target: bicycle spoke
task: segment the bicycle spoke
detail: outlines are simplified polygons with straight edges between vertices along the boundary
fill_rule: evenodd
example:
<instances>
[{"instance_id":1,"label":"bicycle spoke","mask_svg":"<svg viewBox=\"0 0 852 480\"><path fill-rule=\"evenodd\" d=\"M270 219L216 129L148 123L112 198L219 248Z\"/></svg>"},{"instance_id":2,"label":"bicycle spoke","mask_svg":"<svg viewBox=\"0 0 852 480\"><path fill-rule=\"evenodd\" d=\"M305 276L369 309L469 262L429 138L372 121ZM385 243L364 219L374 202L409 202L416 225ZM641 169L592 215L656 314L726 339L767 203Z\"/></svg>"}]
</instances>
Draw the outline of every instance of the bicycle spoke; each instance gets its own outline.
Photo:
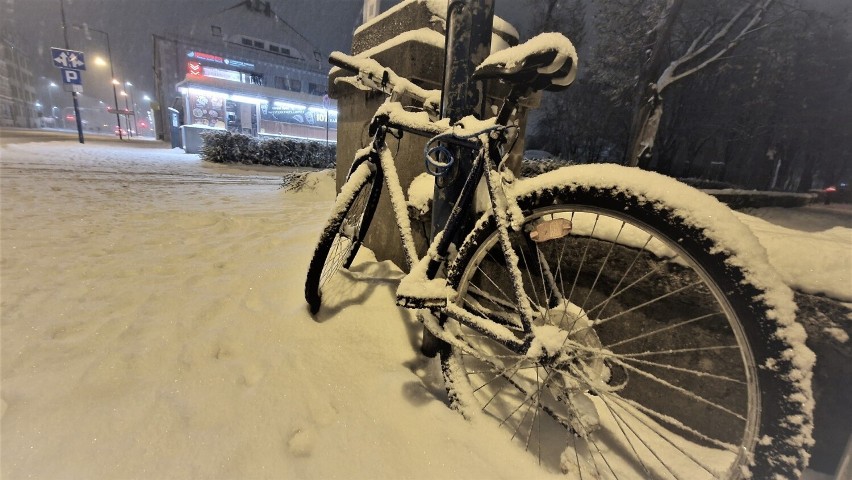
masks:
<instances>
[{"instance_id":1,"label":"bicycle spoke","mask_svg":"<svg viewBox=\"0 0 852 480\"><path fill-rule=\"evenodd\" d=\"M524 404L528 403L527 409L526 411L513 432L511 439L514 440L523 425L533 406L534 405L540 403L535 398L540 394L540 390L537 390L522 402L518 409ZM525 444L525 451L528 447L529 437L531 434L535 419L535 414L533 420L530 426L529 433L527 436L527 441ZM538 366L536 366L536 378L538 382ZM508 418L504 420L504 422L513 416L515 412L512 412Z\"/></svg>"},{"instance_id":2,"label":"bicycle spoke","mask_svg":"<svg viewBox=\"0 0 852 480\"><path fill-rule=\"evenodd\" d=\"M600 215L596 214L595 221L586 243L586 246L575 276L572 286L567 299L570 302L573 297L573 293L579 279L581 271L588 254L589 249L591 245L593 235L600 217Z\"/></svg>"},{"instance_id":3,"label":"bicycle spoke","mask_svg":"<svg viewBox=\"0 0 852 480\"><path fill-rule=\"evenodd\" d=\"M513 296L507 295L503 290L481 267L481 262L476 268L498 291L505 299L505 300L511 304ZM490 251L487 256L491 258L495 265L500 265L493 256Z\"/></svg>"},{"instance_id":4,"label":"bicycle spoke","mask_svg":"<svg viewBox=\"0 0 852 480\"><path fill-rule=\"evenodd\" d=\"M716 346L702 347L679 349L653 351L649 351L623 354L623 353L616 354L617 357L622 358L631 358L658 355L672 355L684 353L693 353L703 351L717 351L731 349L740 349L740 345L720 345Z\"/></svg>"},{"instance_id":5,"label":"bicycle spoke","mask_svg":"<svg viewBox=\"0 0 852 480\"><path fill-rule=\"evenodd\" d=\"M602 315L603 309L611 300L629 291L634 287L661 270L662 264L650 270L634 281L623 289L608 296L606 300L589 309L588 312L595 311L599 307L601 307L601 312L595 320L596 320Z\"/></svg>"},{"instance_id":6,"label":"bicycle spoke","mask_svg":"<svg viewBox=\"0 0 852 480\"><path fill-rule=\"evenodd\" d=\"M645 463L641 458L635 446L627 434L624 429L625 427L641 442L658 460L660 460L641 438L622 418L615 413L603 397L599 397L604 405L613 417L619 429L633 452L635 457L639 462L646 475L650 478L650 473ZM672 472L666 467L666 468L671 474Z\"/></svg>"},{"instance_id":7,"label":"bicycle spoke","mask_svg":"<svg viewBox=\"0 0 852 480\"><path fill-rule=\"evenodd\" d=\"M573 448L575 456L577 468L578 468L578 473L580 477L580 480L583 480L583 470L577 446L577 435L572 435L573 444Z\"/></svg>"},{"instance_id":8,"label":"bicycle spoke","mask_svg":"<svg viewBox=\"0 0 852 480\"><path fill-rule=\"evenodd\" d=\"M699 285L703 285L703 281L700 280L659 296L656 298L630 308L612 316L604 319L597 319L593 321L593 326L599 326L623 315L640 309L648 306L682 292Z\"/></svg>"},{"instance_id":9,"label":"bicycle spoke","mask_svg":"<svg viewBox=\"0 0 852 480\"><path fill-rule=\"evenodd\" d=\"M735 446L728 445L706 436L677 422L673 422L673 419L661 415L634 402L619 396L604 392L602 394L612 399L623 411L656 435L662 440L675 449L685 457L711 475L715 478L717 473L708 466L703 463L694 455L672 441L668 436L664 435L659 431L659 427L656 428L640 416L632 412L623 405L619 404L622 402L640 411L688 432L716 445L725 450L734 453L738 452Z\"/></svg>"},{"instance_id":10,"label":"bicycle spoke","mask_svg":"<svg viewBox=\"0 0 852 480\"><path fill-rule=\"evenodd\" d=\"M661 333L685 326L686 325L693 323L718 315L724 315L724 312L716 312L712 313L706 314L683 321L679 323L641 334L615 343L604 345L605 348L611 349L639 339L646 338Z\"/></svg>"},{"instance_id":11,"label":"bicycle spoke","mask_svg":"<svg viewBox=\"0 0 852 480\"><path fill-rule=\"evenodd\" d=\"M535 299L533 303L538 305L542 305L542 302L538 299L538 295L537 291L535 287L535 282L533 281L532 274L530 271L528 262L523 248L516 249L519 251L522 259L523 259L523 264L528 268L523 268L527 273L529 279L530 285L533 291L533 295ZM518 267L520 270L520 265Z\"/></svg>"},{"instance_id":12,"label":"bicycle spoke","mask_svg":"<svg viewBox=\"0 0 852 480\"><path fill-rule=\"evenodd\" d=\"M699 402L717 409L743 421L746 421L745 417L723 406L706 399L685 389L657 377L656 376L618 360L613 360L624 368L637 373L668 388Z\"/></svg>"},{"instance_id":13,"label":"bicycle spoke","mask_svg":"<svg viewBox=\"0 0 852 480\"><path fill-rule=\"evenodd\" d=\"M604 302L598 315L598 317L602 316L610 301L622 292L617 291L632 270L638 260L646 251L645 249L650 243L654 236L649 234L643 245L637 252L630 264L616 284ZM590 311L594 310L598 307L596 306L589 310Z\"/></svg>"},{"instance_id":14,"label":"bicycle spoke","mask_svg":"<svg viewBox=\"0 0 852 480\"><path fill-rule=\"evenodd\" d=\"M604 259L603 260L595 278L588 290L586 297L581 305L581 309L585 311L586 305L600 278L611 256L625 226L625 222L622 221L618 232L615 238L610 245L610 247Z\"/></svg>"},{"instance_id":15,"label":"bicycle spoke","mask_svg":"<svg viewBox=\"0 0 852 480\"><path fill-rule=\"evenodd\" d=\"M350 248L342 248L341 245L343 242L342 236L334 240L332 247L332 250L329 254L326 266L322 272L319 285L320 289L334 275L345 260L345 258L349 253L353 244L349 242ZM328 268L329 265L333 268Z\"/></svg>"},{"instance_id":16,"label":"bicycle spoke","mask_svg":"<svg viewBox=\"0 0 852 480\"><path fill-rule=\"evenodd\" d=\"M653 366L661 368L689 374L704 378L705 377L738 384L745 384L744 381L707 372L678 367L671 365L628 357L622 359L625 360L635 362L645 365ZM621 358L621 356L615 355L611 358Z\"/></svg>"},{"instance_id":17,"label":"bicycle spoke","mask_svg":"<svg viewBox=\"0 0 852 480\"><path fill-rule=\"evenodd\" d=\"M582 419L578 417L577 420L579 424L583 427L585 431L583 436L584 440L591 443L611 473L617 480L618 475L603 454L601 448L599 447L589 431L588 426L582 424ZM590 457L594 463L595 468L598 472L598 478L600 478L600 470L598 469L597 462L594 457L594 453L589 449L590 453ZM577 411L576 407L570 399L570 397L566 397L566 401L572 410Z\"/></svg>"}]
</instances>

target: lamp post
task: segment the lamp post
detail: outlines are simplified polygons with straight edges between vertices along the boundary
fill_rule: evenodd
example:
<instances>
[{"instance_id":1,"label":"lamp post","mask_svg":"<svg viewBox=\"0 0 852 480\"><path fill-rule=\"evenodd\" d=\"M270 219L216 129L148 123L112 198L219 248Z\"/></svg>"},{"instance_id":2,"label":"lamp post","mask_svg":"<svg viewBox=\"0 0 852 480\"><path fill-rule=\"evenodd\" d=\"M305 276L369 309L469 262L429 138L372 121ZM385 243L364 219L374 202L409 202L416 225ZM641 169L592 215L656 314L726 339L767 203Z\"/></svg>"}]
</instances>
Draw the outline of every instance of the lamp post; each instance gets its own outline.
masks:
<instances>
[{"instance_id":1,"label":"lamp post","mask_svg":"<svg viewBox=\"0 0 852 480\"><path fill-rule=\"evenodd\" d=\"M54 104L52 96L52 89L57 87L57 83L50 81L47 89L49 97L49 101L50 113L51 118L54 119L54 123L53 127L55 128L55 123Z\"/></svg>"},{"instance_id":2,"label":"lamp post","mask_svg":"<svg viewBox=\"0 0 852 480\"><path fill-rule=\"evenodd\" d=\"M132 87L133 85L130 81L125 81L126 90L130 96L130 104L132 107L131 111L131 115L133 118L133 129L131 130L136 130L138 135L138 120L136 116L136 106L134 97L132 91L129 87Z\"/></svg>"},{"instance_id":3,"label":"lamp post","mask_svg":"<svg viewBox=\"0 0 852 480\"><path fill-rule=\"evenodd\" d=\"M127 130L128 137L132 137L132 129L130 128L129 113L128 95L126 91L122 89L121 94L124 98L125 106L125 123Z\"/></svg>"},{"instance_id":4,"label":"lamp post","mask_svg":"<svg viewBox=\"0 0 852 480\"><path fill-rule=\"evenodd\" d=\"M153 113L151 109L151 103L152 99L149 95L145 94L142 99L147 103L147 107L145 111L146 118L148 119L149 125L149 129L152 134L152 136L156 137L156 132L155 119Z\"/></svg>"},{"instance_id":5,"label":"lamp post","mask_svg":"<svg viewBox=\"0 0 852 480\"><path fill-rule=\"evenodd\" d=\"M119 83L115 77L113 60L111 54L111 50L109 36L107 32L89 27L87 24L79 25L74 24L73 27L78 29L83 30L86 36L90 38L88 32L93 31L104 35L106 42L108 53L108 60L110 67L110 75L111 75L114 98L114 105L119 138L123 140L123 136L121 131L120 116L118 110L118 102L116 85Z\"/></svg>"},{"instance_id":6,"label":"lamp post","mask_svg":"<svg viewBox=\"0 0 852 480\"><path fill-rule=\"evenodd\" d=\"M72 90L72 102L74 107L74 111L76 119L76 123L78 134L78 140L81 144L85 143L82 124L82 120L79 109L78 98L77 92ZM70 50L70 45L68 39L64 6L64 1L60 0L60 10L65 48L66 50Z\"/></svg>"}]
</instances>

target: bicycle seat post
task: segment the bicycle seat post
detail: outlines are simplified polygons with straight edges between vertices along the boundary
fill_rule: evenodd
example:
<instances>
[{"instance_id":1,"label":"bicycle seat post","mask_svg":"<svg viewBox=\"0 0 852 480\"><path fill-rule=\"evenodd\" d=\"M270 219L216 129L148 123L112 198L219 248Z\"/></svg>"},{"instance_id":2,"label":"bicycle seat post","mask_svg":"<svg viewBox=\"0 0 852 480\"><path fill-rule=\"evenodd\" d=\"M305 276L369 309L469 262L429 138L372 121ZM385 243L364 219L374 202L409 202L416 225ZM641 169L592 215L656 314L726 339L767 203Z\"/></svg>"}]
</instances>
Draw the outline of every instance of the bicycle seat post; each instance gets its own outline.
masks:
<instances>
[{"instance_id":1,"label":"bicycle seat post","mask_svg":"<svg viewBox=\"0 0 852 480\"><path fill-rule=\"evenodd\" d=\"M490 52L494 10L494 0L451 0L448 5L446 25L445 62L442 90L441 117L450 119L451 124L468 115L474 114L481 117L485 108L484 82L472 79L475 67L481 63ZM465 179L471 168L474 152L458 147L448 145L457 161L445 177L437 177L433 200L432 233L433 237L444 228L452 207L460 193Z\"/></svg>"}]
</instances>

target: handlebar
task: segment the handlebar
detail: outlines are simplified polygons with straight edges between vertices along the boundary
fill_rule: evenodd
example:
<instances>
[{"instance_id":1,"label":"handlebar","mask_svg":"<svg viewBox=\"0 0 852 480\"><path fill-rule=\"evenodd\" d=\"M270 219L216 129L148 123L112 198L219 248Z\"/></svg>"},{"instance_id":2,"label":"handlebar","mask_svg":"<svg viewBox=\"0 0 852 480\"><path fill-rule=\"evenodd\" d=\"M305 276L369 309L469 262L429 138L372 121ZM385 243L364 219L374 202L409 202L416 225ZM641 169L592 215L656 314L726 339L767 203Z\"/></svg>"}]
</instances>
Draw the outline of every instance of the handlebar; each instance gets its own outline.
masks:
<instances>
[{"instance_id":1,"label":"handlebar","mask_svg":"<svg viewBox=\"0 0 852 480\"><path fill-rule=\"evenodd\" d=\"M355 74L359 73L359 69L353 61L355 57L336 51L335 51L330 54L329 59L329 63L333 65L349 72Z\"/></svg>"},{"instance_id":2,"label":"handlebar","mask_svg":"<svg viewBox=\"0 0 852 480\"><path fill-rule=\"evenodd\" d=\"M383 66L371 58L352 56L335 50L329 57L329 63L344 70L355 74L359 83L371 89L386 93L407 96L421 103L426 109L435 108L440 102L440 90L427 90L415 84L409 80L396 74L390 69Z\"/></svg>"}]
</instances>

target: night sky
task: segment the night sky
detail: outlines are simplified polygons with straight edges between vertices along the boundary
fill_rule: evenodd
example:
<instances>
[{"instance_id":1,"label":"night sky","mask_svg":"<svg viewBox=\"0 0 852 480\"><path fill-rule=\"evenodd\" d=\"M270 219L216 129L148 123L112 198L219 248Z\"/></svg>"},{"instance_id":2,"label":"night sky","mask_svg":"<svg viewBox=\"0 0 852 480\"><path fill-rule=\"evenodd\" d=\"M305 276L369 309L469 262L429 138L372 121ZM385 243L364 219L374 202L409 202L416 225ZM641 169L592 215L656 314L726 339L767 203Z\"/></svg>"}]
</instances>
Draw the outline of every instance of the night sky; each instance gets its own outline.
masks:
<instances>
[{"instance_id":1,"label":"night sky","mask_svg":"<svg viewBox=\"0 0 852 480\"><path fill-rule=\"evenodd\" d=\"M95 107L98 99L110 102L112 95L108 66L97 66L92 63L97 55L107 59L105 37L93 31L89 38L71 25L87 23L91 28L104 31L109 34L116 75L122 81L132 82L137 103L146 94L153 97L152 52L152 34L189 33L193 24L204 29L202 34L207 37L209 25L202 20L206 17L237 4L240 0L64 0L70 50L84 51L89 68L83 74L83 94L80 105ZM53 66L50 56L50 47L64 47L59 0L5 0L0 8L3 31L11 33L14 43L29 57L36 84L36 94L42 102L47 101L49 81L61 84L59 70ZM357 24L364 0L271 0L272 8L278 15L316 45L325 55L334 50L349 50L353 31ZM496 0L497 14L517 25L518 12L516 0ZM53 99L56 105L70 105L70 95L53 89Z\"/></svg>"}]
</instances>

